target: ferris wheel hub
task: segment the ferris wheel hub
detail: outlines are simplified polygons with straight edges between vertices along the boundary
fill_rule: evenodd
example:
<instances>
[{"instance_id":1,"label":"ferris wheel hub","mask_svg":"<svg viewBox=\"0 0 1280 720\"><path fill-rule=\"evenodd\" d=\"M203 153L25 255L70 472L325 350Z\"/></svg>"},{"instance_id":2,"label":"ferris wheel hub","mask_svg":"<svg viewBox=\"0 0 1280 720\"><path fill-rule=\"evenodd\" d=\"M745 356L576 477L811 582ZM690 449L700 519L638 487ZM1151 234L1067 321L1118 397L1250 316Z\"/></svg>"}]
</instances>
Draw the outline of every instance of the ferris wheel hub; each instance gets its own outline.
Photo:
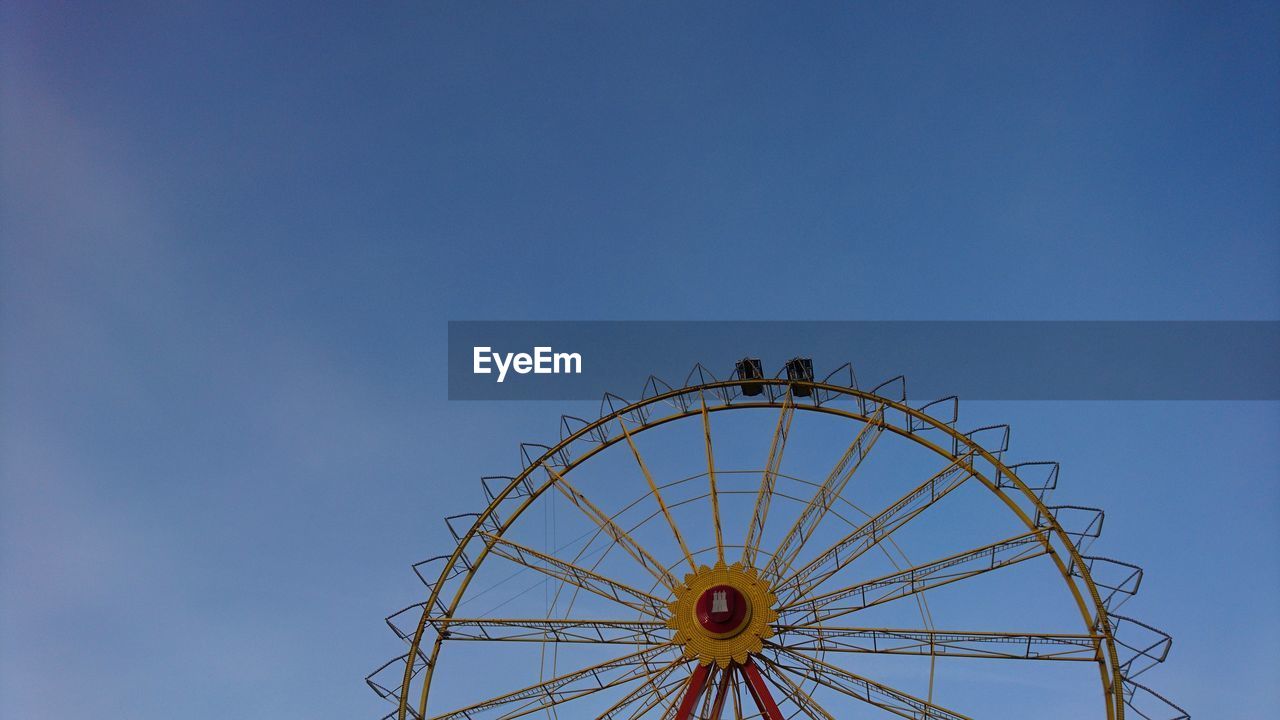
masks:
<instances>
[{"instance_id":1,"label":"ferris wheel hub","mask_svg":"<svg viewBox=\"0 0 1280 720\"><path fill-rule=\"evenodd\" d=\"M685 577L669 606L671 616L666 624L676 631L675 642L683 647L685 656L696 660L703 665L713 663L726 668L732 663L744 664L750 655L762 652L764 640L775 634L772 627L778 616L775 607L777 599L767 583L755 569L736 563L729 565L719 562L713 567L702 566Z\"/></svg>"}]
</instances>

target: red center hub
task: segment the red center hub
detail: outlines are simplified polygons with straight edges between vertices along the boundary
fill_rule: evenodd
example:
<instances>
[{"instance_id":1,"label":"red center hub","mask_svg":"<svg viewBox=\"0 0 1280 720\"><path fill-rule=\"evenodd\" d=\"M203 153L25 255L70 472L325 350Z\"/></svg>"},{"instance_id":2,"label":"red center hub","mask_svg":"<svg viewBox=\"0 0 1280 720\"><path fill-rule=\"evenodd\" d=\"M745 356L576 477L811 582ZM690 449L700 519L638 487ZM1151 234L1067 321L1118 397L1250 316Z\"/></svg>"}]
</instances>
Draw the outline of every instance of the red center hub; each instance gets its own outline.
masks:
<instances>
[{"instance_id":1,"label":"red center hub","mask_svg":"<svg viewBox=\"0 0 1280 720\"><path fill-rule=\"evenodd\" d=\"M713 635L722 637L734 634L742 630L749 618L751 609L745 596L737 589L729 585L717 585L708 589L699 597L695 609L695 614L698 621L705 630Z\"/></svg>"}]
</instances>

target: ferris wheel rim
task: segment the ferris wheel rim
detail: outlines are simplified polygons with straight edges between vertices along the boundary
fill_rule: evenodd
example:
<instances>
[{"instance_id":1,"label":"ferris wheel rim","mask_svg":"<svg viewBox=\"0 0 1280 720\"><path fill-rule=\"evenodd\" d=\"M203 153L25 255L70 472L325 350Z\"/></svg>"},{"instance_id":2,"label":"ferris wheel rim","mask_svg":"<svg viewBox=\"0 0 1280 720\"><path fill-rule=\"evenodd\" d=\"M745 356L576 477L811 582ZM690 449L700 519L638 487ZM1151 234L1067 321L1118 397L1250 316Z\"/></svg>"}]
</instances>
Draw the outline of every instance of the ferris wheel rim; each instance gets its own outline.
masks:
<instances>
[{"instance_id":1,"label":"ferris wheel rim","mask_svg":"<svg viewBox=\"0 0 1280 720\"><path fill-rule=\"evenodd\" d=\"M1108 720L1124 719L1124 681L1108 613L1088 566L1069 534L1041 499L1002 459L966 434L920 409L873 392L824 382L786 378L765 378L750 381L760 386L785 388L787 398L795 387L858 400L858 412L816 403L794 403L794 409L828 414L864 423L872 422L871 414L862 412L864 402L901 413L908 421L904 426L880 418L883 429L911 441L953 462L968 454L981 456L1035 509L1042 526L986 476L970 465L966 471L998 498L1031 530L1042 530L1056 537L1062 548L1052 547L1045 538L1046 550L1075 599L1087 630L1097 633L1106 650L1098 660ZM786 401L773 399L734 402L727 394L743 385L741 378L700 383L676 388L628 403L613 395L605 396L624 403L564 437L533 459L494 496L449 555L426 602L407 657L398 710L400 720L425 717L426 704L444 637L436 636L425 665L422 691L416 712L408 704L414 674L413 654L420 652L432 608L438 604L444 581L463 555L463 548L477 535L484 520L495 514L495 508L540 469L548 469L547 462L576 442L625 417L641 418L630 430L630 436L700 414L745 409L778 409ZM724 404L686 409L659 417L642 413L648 407L694 393L722 397ZM469 563L443 617L451 617L466 593L469 582L493 548L492 540ZM603 436L593 447L560 466L559 475L567 474L600 452L624 440L624 433ZM550 476L546 482L535 485L522 502L500 522L499 538L556 480ZM953 453L921 435L921 431L938 430L953 440L953 447L966 446L969 452ZM1088 598L1082 595L1073 577L1084 583ZM1072 559L1069 567L1059 553L1065 551ZM923 423L916 429L912 420Z\"/></svg>"}]
</instances>

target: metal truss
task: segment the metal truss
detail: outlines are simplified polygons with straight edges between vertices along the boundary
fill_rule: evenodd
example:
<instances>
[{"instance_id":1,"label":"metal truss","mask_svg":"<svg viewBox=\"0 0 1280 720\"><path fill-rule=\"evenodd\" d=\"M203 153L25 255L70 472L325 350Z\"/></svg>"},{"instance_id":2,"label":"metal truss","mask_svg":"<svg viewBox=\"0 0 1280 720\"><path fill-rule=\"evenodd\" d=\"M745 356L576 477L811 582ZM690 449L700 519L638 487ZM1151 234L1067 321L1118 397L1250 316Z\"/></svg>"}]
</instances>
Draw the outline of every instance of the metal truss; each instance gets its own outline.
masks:
<instances>
[{"instance_id":1,"label":"metal truss","mask_svg":"<svg viewBox=\"0 0 1280 720\"><path fill-rule=\"evenodd\" d=\"M591 694L637 680L647 679L656 674L649 662L670 650L669 644L650 648L576 671L444 714L432 716L429 720L455 720L488 717L487 712L515 706L499 714L495 720L507 720L536 713Z\"/></svg>"},{"instance_id":2,"label":"metal truss","mask_svg":"<svg viewBox=\"0 0 1280 720\"><path fill-rule=\"evenodd\" d=\"M671 640L671 631L660 621L532 619L455 618L429 618L428 623L448 640L498 641L617 644L639 646L667 645Z\"/></svg>"},{"instance_id":3,"label":"metal truss","mask_svg":"<svg viewBox=\"0 0 1280 720\"><path fill-rule=\"evenodd\" d=\"M972 720L966 716L861 676L838 666L798 652L779 648L772 658L772 666L791 673L813 683L833 689L849 697L898 716L915 720Z\"/></svg>"},{"instance_id":4,"label":"metal truss","mask_svg":"<svg viewBox=\"0 0 1280 720\"><path fill-rule=\"evenodd\" d=\"M778 546L762 573L771 580L778 580L784 577L823 518L843 491L883 431L883 409L879 408L859 431L836 465L823 482Z\"/></svg>"},{"instance_id":5,"label":"metal truss","mask_svg":"<svg viewBox=\"0 0 1280 720\"><path fill-rule=\"evenodd\" d=\"M666 601L647 592L604 576L566 561L488 533L481 533L491 543L489 550L493 553L521 566L537 571L562 582L588 591L656 618L664 618L666 611Z\"/></svg>"},{"instance_id":6,"label":"metal truss","mask_svg":"<svg viewBox=\"0 0 1280 720\"><path fill-rule=\"evenodd\" d=\"M777 586L781 597L791 600L808 594L882 541L963 483L970 475L967 465L967 458L956 458L945 468L877 515L841 539L798 570L781 580Z\"/></svg>"},{"instance_id":7,"label":"metal truss","mask_svg":"<svg viewBox=\"0 0 1280 720\"><path fill-rule=\"evenodd\" d=\"M783 605L780 611L783 617L821 622L901 598L925 592L934 588L1014 565L1047 553L1047 530L1037 530L896 572L817 595L800 599Z\"/></svg>"},{"instance_id":8,"label":"metal truss","mask_svg":"<svg viewBox=\"0 0 1280 720\"><path fill-rule=\"evenodd\" d=\"M1096 662L1100 659L1102 635L1077 634L980 632L814 626L779 626L779 639L772 644L780 650L812 653L841 652L1028 660L1083 661Z\"/></svg>"}]
</instances>

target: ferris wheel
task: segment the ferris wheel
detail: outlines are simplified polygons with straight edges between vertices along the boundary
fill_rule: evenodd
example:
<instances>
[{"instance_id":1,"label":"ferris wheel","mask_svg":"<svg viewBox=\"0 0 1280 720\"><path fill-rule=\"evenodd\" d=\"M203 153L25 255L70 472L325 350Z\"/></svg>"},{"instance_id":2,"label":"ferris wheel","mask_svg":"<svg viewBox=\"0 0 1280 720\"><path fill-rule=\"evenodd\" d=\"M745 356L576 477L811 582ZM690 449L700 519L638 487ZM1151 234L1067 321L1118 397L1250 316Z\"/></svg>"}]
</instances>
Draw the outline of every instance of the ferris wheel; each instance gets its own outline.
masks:
<instances>
[{"instance_id":1,"label":"ferris wheel","mask_svg":"<svg viewBox=\"0 0 1280 720\"><path fill-rule=\"evenodd\" d=\"M1053 502L1060 467L1052 461L1011 461L1007 425L959 430L956 397L909 404L902 376L863 391L850 364L816 380L811 359L796 357L770 378L756 359L746 358L722 381L698 364L680 388L651 376L637 402L606 393L596 420L562 416L558 443L521 445L518 474L482 478L483 510L445 518L456 545L449 552L414 565L426 598L386 618L406 650L365 678L399 720L510 720L517 717L682 720L901 717L915 720L1025 717L1184 720L1190 716L1137 679L1168 656L1171 636L1119 612L1141 585L1140 567L1090 552L1104 525L1101 509Z\"/></svg>"}]
</instances>

